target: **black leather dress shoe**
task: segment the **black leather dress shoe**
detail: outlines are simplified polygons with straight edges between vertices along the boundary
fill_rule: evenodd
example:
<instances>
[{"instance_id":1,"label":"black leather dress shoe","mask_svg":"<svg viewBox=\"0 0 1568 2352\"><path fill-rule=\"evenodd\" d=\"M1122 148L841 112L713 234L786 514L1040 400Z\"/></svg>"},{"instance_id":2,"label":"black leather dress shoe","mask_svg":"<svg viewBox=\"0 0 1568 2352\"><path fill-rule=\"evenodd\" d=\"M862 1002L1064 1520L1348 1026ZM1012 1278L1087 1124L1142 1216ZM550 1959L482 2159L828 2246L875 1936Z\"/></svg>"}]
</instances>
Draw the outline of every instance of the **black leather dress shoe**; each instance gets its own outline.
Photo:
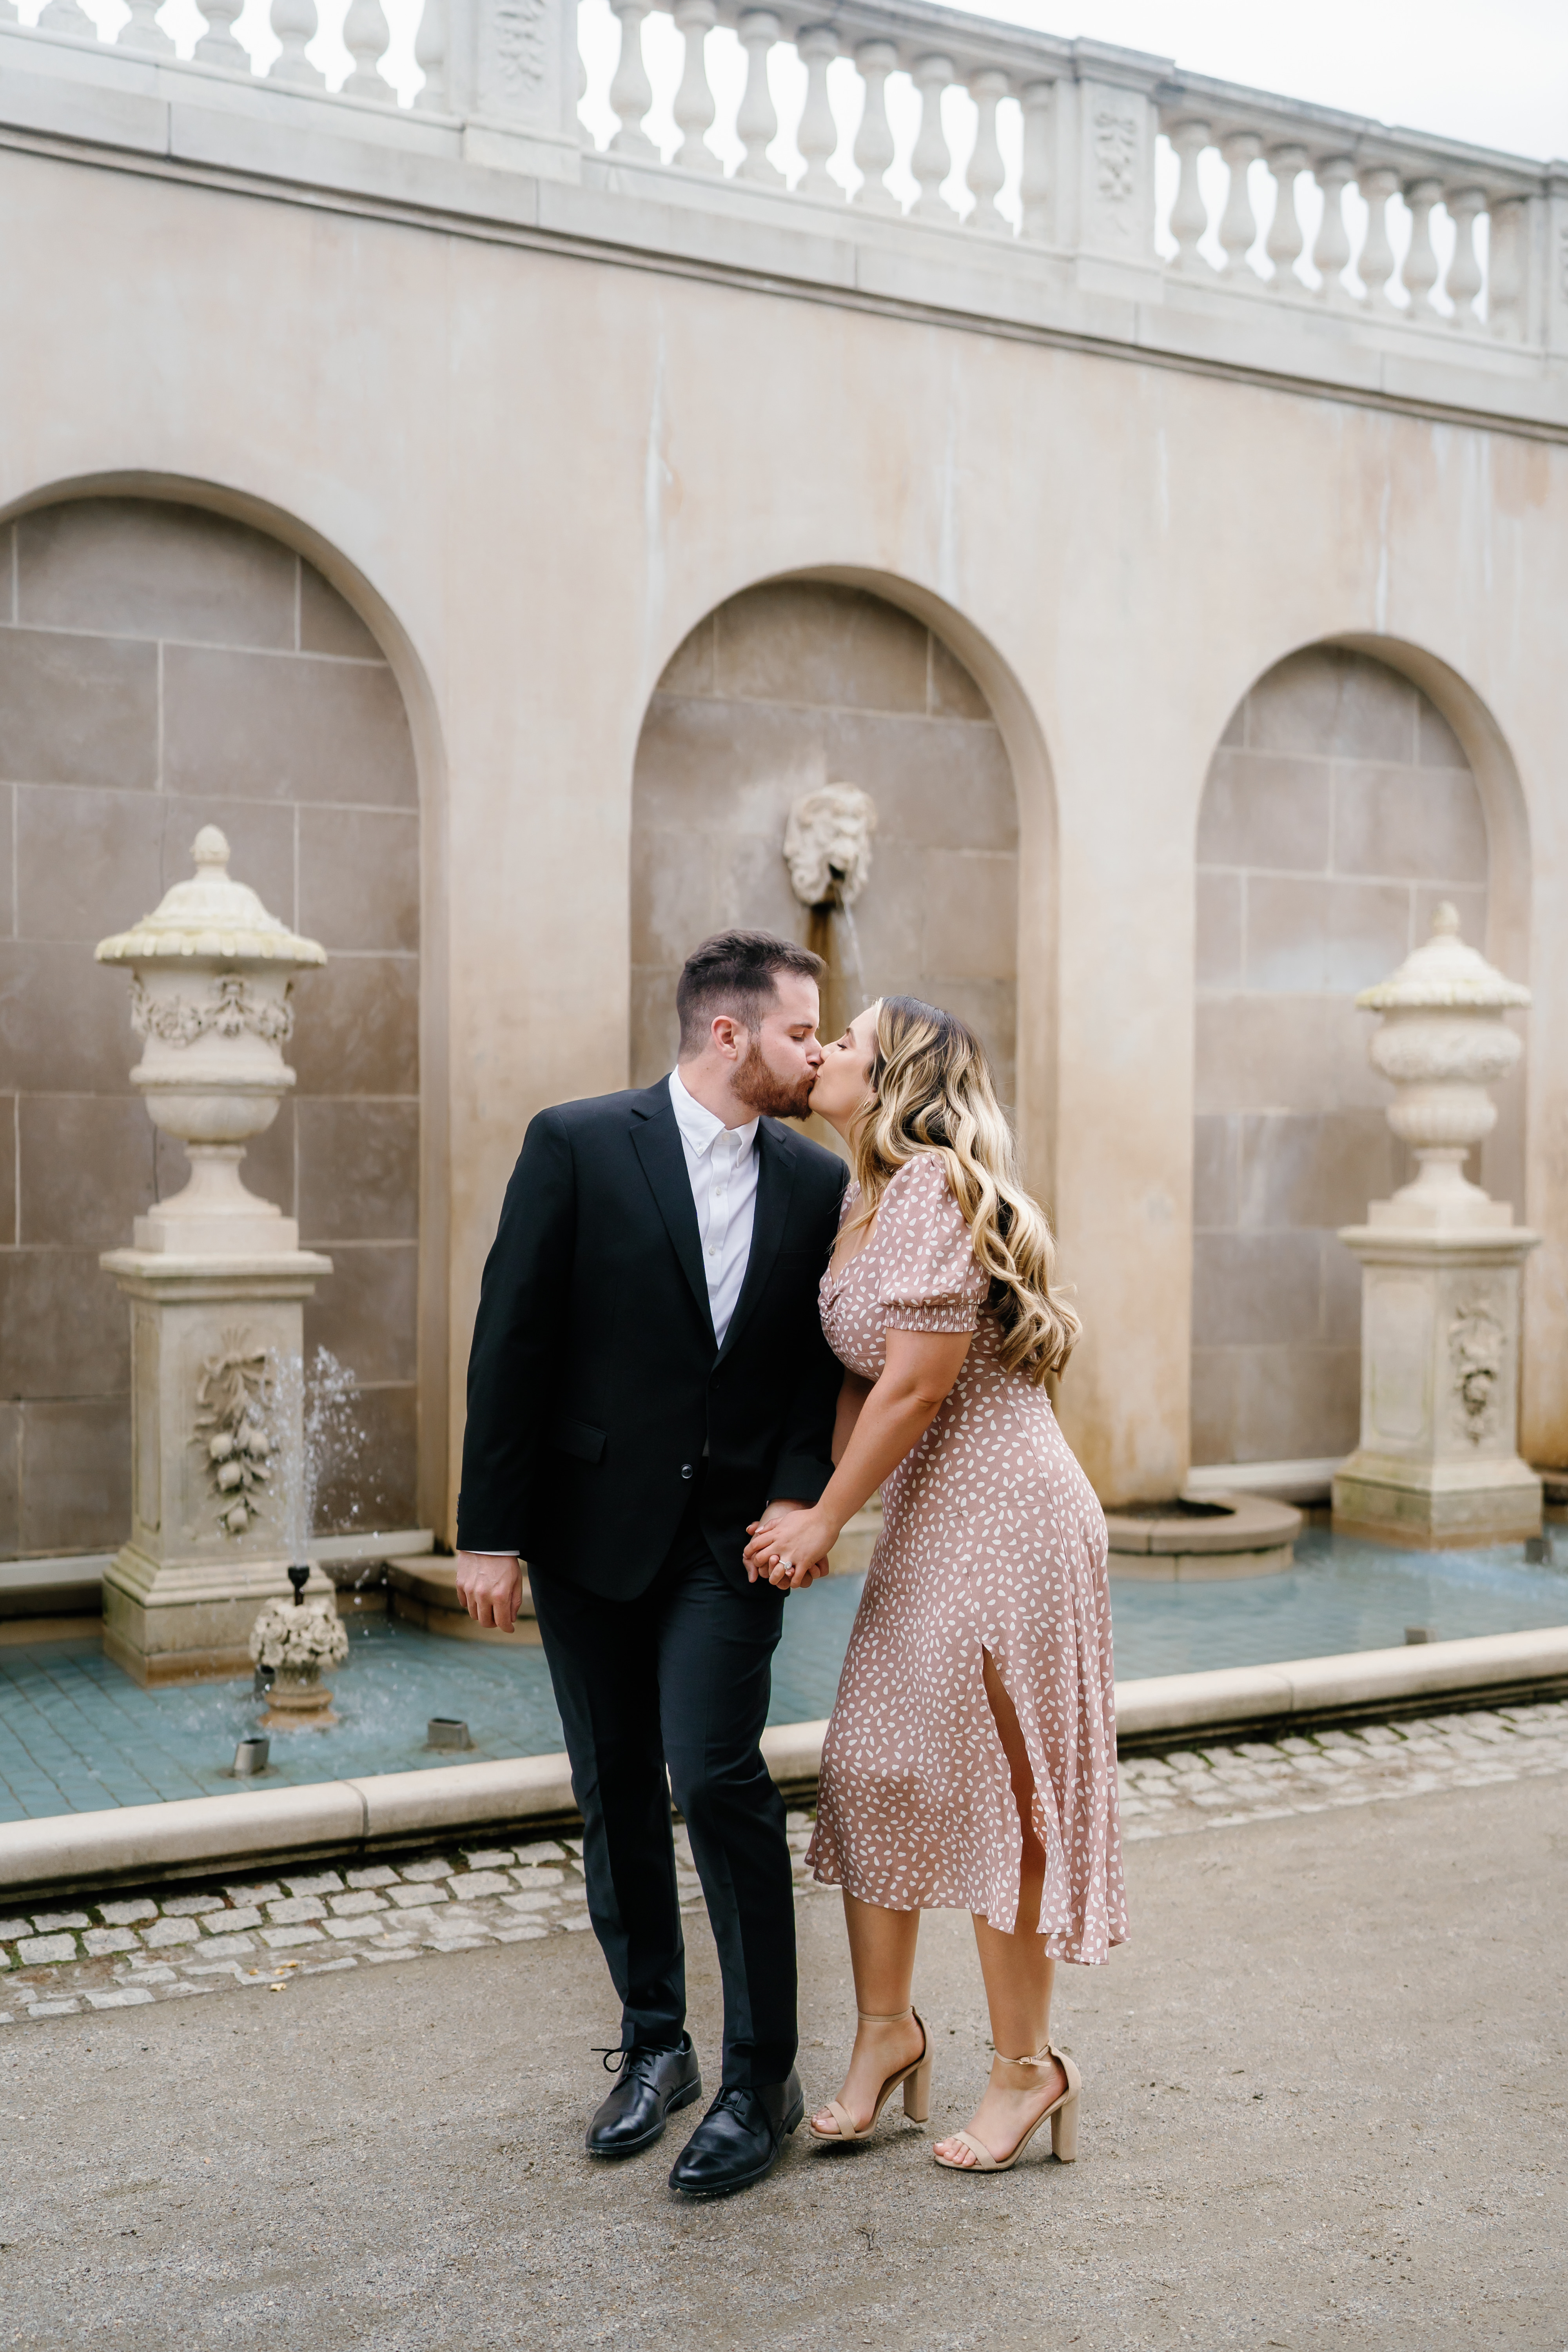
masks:
<instances>
[{"instance_id":1,"label":"black leather dress shoe","mask_svg":"<svg viewBox=\"0 0 1568 2352\"><path fill-rule=\"evenodd\" d=\"M619 2053L606 2053L606 2064L619 2057L619 2080L594 2116L585 2137L589 2154L617 2158L634 2154L655 2142L663 2133L668 2114L696 2101L702 2095L698 2058L689 2036L683 2035L679 2049L636 2045Z\"/></svg>"},{"instance_id":2,"label":"black leather dress shoe","mask_svg":"<svg viewBox=\"0 0 1568 2352\"><path fill-rule=\"evenodd\" d=\"M745 2189L764 2178L777 2160L784 2137L795 2130L804 2116L804 2097L798 2074L793 2068L784 2083L758 2088L728 2088L721 2090L684 2148L669 2177L671 2188L695 2198L717 2198Z\"/></svg>"}]
</instances>

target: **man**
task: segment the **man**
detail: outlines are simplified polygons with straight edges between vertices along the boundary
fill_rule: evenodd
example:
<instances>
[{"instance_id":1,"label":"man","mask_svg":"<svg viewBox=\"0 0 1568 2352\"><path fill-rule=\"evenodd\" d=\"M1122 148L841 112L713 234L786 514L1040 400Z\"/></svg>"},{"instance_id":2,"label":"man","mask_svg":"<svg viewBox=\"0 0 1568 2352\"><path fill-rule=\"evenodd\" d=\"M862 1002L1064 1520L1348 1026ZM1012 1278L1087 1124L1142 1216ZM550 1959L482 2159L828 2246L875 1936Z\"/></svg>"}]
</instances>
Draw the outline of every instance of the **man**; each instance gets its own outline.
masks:
<instances>
[{"instance_id":1,"label":"man","mask_svg":"<svg viewBox=\"0 0 1568 2352\"><path fill-rule=\"evenodd\" d=\"M659 2137L668 2114L701 2095L699 2064L685 2026L684 1960L670 1822L670 1794L685 1820L720 1958L725 2006L721 2088L669 2177L691 2196L721 2196L762 2179L799 2121L793 1890L783 1807L759 1751L784 1595L744 1570L748 1522L818 1496L827 1481L840 1368L820 1334L816 1289L835 1237L846 1171L835 1157L774 1122L805 1117L817 1068L820 958L769 934L733 930L707 940L688 961L678 986L679 1066L652 1088L559 1105L530 1123L485 1272L472 1350L458 1528L458 1591L479 1622L512 1626L525 1558L583 1816L589 1914L624 2008L618 2082L588 2129L590 2153L628 2156Z\"/></svg>"}]
</instances>

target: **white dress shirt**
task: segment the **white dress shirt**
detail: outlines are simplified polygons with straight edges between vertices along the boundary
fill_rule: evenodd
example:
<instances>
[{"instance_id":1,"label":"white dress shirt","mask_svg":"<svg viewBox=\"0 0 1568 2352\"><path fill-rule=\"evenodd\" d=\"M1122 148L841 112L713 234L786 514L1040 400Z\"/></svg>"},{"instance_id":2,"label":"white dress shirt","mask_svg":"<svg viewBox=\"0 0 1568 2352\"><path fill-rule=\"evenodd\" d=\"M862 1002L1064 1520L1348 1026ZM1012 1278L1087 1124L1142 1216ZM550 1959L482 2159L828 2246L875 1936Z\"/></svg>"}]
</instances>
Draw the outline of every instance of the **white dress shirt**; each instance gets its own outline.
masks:
<instances>
[{"instance_id":1,"label":"white dress shirt","mask_svg":"<svg viewBox=\"0 0 1568 2352\"><path fill-rule=\"evenodd\" d=\"M689 1093L676 1068L668 1079L670 1097L682 1144L696 1211L715 1339L721 1348L742 1288L752 1238L758 1176L757 1118L738 1129L728 1129ZM518 1555L486 1552L476 1557L514 1557Z\"/></svg>"},{"instance_id":2,"label":"white dress shirt","mask_svg":"<svg viewBox=\"0 0 1568 2352\"><path fill-rule=\"evenodd\" d=\"M668 1081L672 1105L684 1151L695 1206L715 1339L721 1349L741 1293L751 1250L758 1180L757 1118L740 1128L728 1129L688 1091L677 1067Z\"/></svg>"}]
</instances>

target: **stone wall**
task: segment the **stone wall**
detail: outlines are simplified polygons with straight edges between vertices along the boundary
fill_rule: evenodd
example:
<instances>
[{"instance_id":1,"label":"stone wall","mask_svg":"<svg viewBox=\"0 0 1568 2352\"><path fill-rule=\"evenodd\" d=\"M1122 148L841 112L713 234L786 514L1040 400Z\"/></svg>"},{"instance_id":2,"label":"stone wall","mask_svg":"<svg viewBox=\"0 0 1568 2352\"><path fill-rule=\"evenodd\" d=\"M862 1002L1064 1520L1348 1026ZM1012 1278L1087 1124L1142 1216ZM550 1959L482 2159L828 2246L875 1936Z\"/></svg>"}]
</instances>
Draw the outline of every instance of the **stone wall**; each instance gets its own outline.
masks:
<instances>
[{"instance_id":1,"label":"stone wall","mask_svg":"<svg viewBox=\"0 0 1568 2352\"><path fill-rule=\"evenodd\" d=\"M147 912L190 867L189 846L201 824L217 823L231 840L234 870L284 922L324 942L331 962L297 982L296 1097L247 1156L246 1181L299 1219L303 1243L330 1252L336 1268L306 1314L307 1355L325 1345L363 1384L362 1462L329 1484L318 1519L326 1527L413 1524L417 1226L418 812L410 731L393 675L360 620L309 564L271 539L190 506L93 499L37 510L0 532L0 1558L116 1547L128 1530L130 1449L127 1310L97 1253L130 1241L132 1216L184 1182L184 1150L155 1132L128 1078L137 1055L124 975L94 964L95 941Z\"/></svg>"},{"instance_id":2,"label":"stone wall","mask_svg":"<svg viewBox=\"0 0 1568 2352\"><path fill-rule=\"evenodd\" d=\"M788 808L800 794L831 781L856 783L870 793L879 813L871 875L854 910L866 996L912 992L972 1022L993 1055L1005 1100L1015 1096L1017 818L1012 778L1001 738L979 688L940 639L907 614L866 593L827 584L790 583L754 588L725 603L689 635L668 666L647 713L637 755L632 842L631 1082L647 1084L670 1066L677 1039L674 989L684 957L706 935L730 925L756 926L805 940L809 918L792 892L781 849Z\"/></svg>"},{"instance_id":3,"label":"stone wall","mask_svg":"<svg viewBox=\"0 0 1568 2352\"><path fill-rule=\"evenodd\" d=\"M1334 1236L1411 1172L1384 1115L1392 1092L1367 1062L1372 1017L1353 1010L1354 992L1386 975L1428 933L1435 904L1451 898L1471 943L1486 944L1489 853L1481 801L1460 743L1418 688L1379 663L1348 652L1315 648L1269 670L1238 707L1210 768L1198 827L1193 1404L1193 1459L1198 1463L1341 1456L1355 1445L1359 1423L1360 1267ZM1506 1148L1519 1123L1521 1081L1499 1089Z\"/></svg>"}]
</instances>

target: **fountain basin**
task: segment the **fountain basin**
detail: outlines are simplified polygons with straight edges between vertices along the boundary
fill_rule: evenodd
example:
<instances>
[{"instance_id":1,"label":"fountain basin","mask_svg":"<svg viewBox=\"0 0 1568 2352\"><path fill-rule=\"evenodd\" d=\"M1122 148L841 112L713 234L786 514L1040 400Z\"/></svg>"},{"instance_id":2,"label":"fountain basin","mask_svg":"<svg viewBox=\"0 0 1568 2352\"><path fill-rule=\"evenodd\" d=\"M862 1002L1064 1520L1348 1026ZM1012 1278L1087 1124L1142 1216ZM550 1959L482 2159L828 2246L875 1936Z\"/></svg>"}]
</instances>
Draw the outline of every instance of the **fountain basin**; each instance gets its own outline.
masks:
<instances>
[{"instance_id":1,"label":"fountain basin","mask_svg":"<svg viewBox=\"0 0 1568 2352\"><path fill-rule=\"evenodd\" d=\"M1303 1514L1286 1503L1232 1489L1219 1494L1174 1497L1165 1503L1136 1506L1106 1513L1112 1579L1173 1581L1250 1578L1285 1573L1294 1566L1294 1545L1303 1525Z\"/></svg>"}]
</instances>

